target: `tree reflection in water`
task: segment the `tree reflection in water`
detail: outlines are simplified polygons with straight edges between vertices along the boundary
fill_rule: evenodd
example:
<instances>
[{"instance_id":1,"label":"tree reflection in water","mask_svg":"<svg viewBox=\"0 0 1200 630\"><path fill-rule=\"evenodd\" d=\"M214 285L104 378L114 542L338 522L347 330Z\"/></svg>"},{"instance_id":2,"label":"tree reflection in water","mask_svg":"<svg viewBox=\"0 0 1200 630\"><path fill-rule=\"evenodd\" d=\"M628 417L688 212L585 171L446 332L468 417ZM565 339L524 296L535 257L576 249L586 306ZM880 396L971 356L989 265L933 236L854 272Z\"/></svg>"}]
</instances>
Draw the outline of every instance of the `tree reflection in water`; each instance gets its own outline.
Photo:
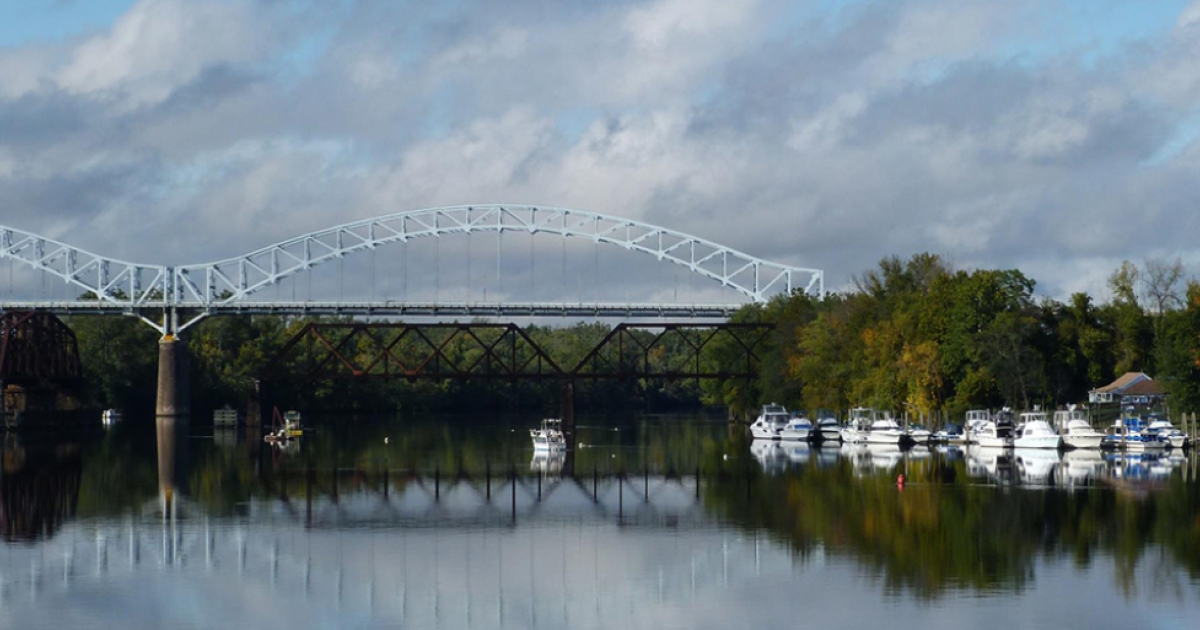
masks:
<instances>
[{"instance_id":1,"label":"tree reflection in water","mask_svg":"<svg viewBox=\"0 0 1200 630\"><path fill-rule=\"evenodd\" d=\"M1113 556L1117 569L1116 579L1126 594L1136 593L1135 569L1147 551L1157 546L1168 550L1173 561L1193 579L1200 576L1200 487L1179 470L1148 490L1120 484L1102 483L1072 487L1000 485L996 481L1023 479L1028 482L1049 483L1067 478L1038 472L1025 478L1028 469L1004 470L1021 462L1022 453L1008 452L1009 463L974 464L992 472L990 480L969 473L967 460L942 455L907 457L877 468L865 467L844 449L834 465L822 465L818 454L777 474L758 473L751 484L729 482L709 484L705 503L724 520L748 529L766 530L787 543L801 559L820 548L826 554L846 554L879 574L888 589L905 589L928 599L964 588L983 593L1003 590L1019 592L1031 585L1038 556L1089 567L1098 553ZM754 471L753 466L737 461L753 457L754 449L740 440L731 440L724 463L729 470ZM902 471L908 479L903 489L897 488L896 477ZM777 461L763 462L759 470L777 470ZM1024 454L1028 460L1046 455Z\"/></svg>"},{"instance_id":2,"label":"tree reflection in water","mask_svg":"<svg viewBox=\"0 0 1200 630\"><path fill-rule=\"evenodd\" d=\"M575 452L575 473L586 483L592 472L618 474L702 475L701 500L707 513L721 524L766 533L789 548L800 565L819 554L850 559L878 576L888 591L935 599L956 591L1021 593L1033 586L1041 559L1087 569L1103 556L1114 560L1116 582L1127 595L1138 593L1136 569L1145 557L1162 548L1177 573L1200 579L1200 486L1185 479L1192 462L1144 486L1127 476L1119 482L1098 482L1094 473L1113 463L1084 455L1058 459L1048 474L1033 456L966 457L962 452L861 453L793 444L754 448L742 433L707 419L643 418L630 421L583 419L580 437L588 446ZM158 449L133 435L136 425L45 464L9 470L15 459L8 458L2 485L8 539L52 535L65 518L134 514L153 504L164 488L187 493L191 508L212 517L244 516L249 502L285 500L296 506L311 498L398 489L410 482L399 471L415 471L448 479L460 474L559 475L559 463L533 459L526 430L536 418L456 420L398 418L367 422L315 422L317 429L292 452L279 454L252 432L214 441L201 429L167 449ZM307 484L308 472L335 469L345 473ZM160 453L176 458L172 467L161 469ZM908 478L900 491L894 480L902 470ZM756 455L771 457L768 475Z\"/></svg>"}]
</instances>

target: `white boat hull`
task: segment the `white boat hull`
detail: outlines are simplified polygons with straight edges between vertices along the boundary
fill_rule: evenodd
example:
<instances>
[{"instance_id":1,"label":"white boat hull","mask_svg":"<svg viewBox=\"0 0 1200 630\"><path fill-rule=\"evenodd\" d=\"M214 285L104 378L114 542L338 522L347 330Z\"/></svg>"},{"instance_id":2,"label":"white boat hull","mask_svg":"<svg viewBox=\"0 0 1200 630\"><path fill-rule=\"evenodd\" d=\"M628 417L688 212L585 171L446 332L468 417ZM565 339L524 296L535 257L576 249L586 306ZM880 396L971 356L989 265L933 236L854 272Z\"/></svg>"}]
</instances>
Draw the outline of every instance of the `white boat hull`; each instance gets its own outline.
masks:
<instances>
[{"instance_id":1,"label":"white boat hull","mask_svg":"<svg viewBox=\"0 0 1200 630\"><path fill-rule=\"evenodd\" d=\"M1158 451L1163 449L1165 445L1161 442L1155 441L1131 440L1124 441L1124 449L1128 452L1135 452Z\"/></svg>"},{"instance_id":2,"label":"white boat hull","mask_svg":"<svg viewBox=\"0 0 1200 630\"><path fill-rule=\"evenodd\" d=\"M807 441L811 434L811 429L794 429L786 428L780 432L780 439L790 441Z\"/></svg>"},{"instance_id":3,"label":"white boat hull","mask_svg":"<svg viewBox=\"0 0 1200 630\"><path fill-rule=\"evenodd\" d=\"M1020 449L1056 449L1060 448L1062 441L1062 437L1057 435L1049 436L1040 435L1036 436L1025 436L1016 438L1013 443L1014 447Z\"/></svg>"},{"instance_id":4,"label":"white boat hull","mask_svg":"<svg viewBox=\"0 0 1200 630\"><path fill-rule=\"evenodd\" d=\"M1013 447L1013 439L1010 437L1004 437L984 436L980 435L975 437L975 443L984 448L1009 448Z\"/></svg>"},{"instance_id":5,"label":"white boat hull","mask_svg":"<svg viewBox=\"0 0 1200 630\"><path fill-rule=\"evenodd\" d=\"M886 430L884 431L872 431L867 434L866 442L870 444L894 444L898 445L905 434L901 431Z\"/></svg>"},{"instance_id":6,"label":"white boat hull","mask_svg":"<svg viewBox=\"0 0 1200 630\"><path fill-rule=\"evenodd\" d=\"M841 431L836 429L828 429L820 431L820 434L823 440L828 441L837 441L841 439Z\"/></svg>"},{"instance_id":7,"label":"white boat hull","mask_svg":"<svg viewBox=\"0 0 1200 630\"><path fill-rule=\"evenodd\" d=\"M1063 441L1067 446L1077 449L1099 449L1104 438L1104 434L1088 435L1069 435L1063 436Z\"/></svg>"},{"instance_id":8,"label":"white boat hull","mask_svg":"<svg viewBox=\"0 0 1200 630\"><path fill-rule=\"evenodd\" d=\"M780 435L776 430L756 425L751 425L750 430L753 438L757 440L775 440L780 439Z\"/></svg>"},{"instance_id":9,"label":"white boat hull","mask_svg":"<svg viewBox=\"0 0 1200 630\"><path fill-rule=\"evenodd\" d=\"M1182 435L1174 435L1169 437L1170 445L1174 448L1184 448L1186 441L1186 436Z\"/></svg>"},{"instance_id":10,"label":"white boat hull","mask_svg":"<svg viewBox=\"0 0 1200 630\"><path fill-rule=\"evenodd\" d=\"M907 437L916 444L928 444L931 439L931 433L928 431L921 430L923 431L913 431L909 433Z\"/></svg>"}]
</instances>

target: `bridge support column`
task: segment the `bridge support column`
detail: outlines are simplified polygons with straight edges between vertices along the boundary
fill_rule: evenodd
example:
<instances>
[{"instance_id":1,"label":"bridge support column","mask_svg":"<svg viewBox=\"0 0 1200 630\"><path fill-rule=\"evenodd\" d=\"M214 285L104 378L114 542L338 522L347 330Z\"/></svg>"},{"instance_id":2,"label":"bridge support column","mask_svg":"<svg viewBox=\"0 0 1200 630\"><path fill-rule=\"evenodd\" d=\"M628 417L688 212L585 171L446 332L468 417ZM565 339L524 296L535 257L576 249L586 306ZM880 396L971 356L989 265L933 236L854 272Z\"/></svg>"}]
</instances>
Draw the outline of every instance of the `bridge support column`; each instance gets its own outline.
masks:
<instances>
[{"instance_id":1,"label":"bridge support column","mask_svg":"<svg viewBox=\"0 0 1200 630\"><path fill-rule=\"evenodd\" d=\"M188 357L186 343L183 339L169 334L159 341L159 356L156 413L157 416L186 416L190 414L190 395Z\"/></svg>"}]
</instances>

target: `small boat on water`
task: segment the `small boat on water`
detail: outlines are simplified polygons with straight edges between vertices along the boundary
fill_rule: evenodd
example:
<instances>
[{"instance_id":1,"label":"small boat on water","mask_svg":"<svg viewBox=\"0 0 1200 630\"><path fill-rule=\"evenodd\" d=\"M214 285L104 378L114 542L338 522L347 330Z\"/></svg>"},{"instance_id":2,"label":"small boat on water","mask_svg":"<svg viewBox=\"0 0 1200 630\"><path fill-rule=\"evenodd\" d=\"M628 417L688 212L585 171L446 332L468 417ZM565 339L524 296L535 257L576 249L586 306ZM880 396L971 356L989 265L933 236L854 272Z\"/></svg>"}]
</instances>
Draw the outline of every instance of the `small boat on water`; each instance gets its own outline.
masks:
<instances>
[{"instance_id":1,"label":"small boat on water","mask_svg":"<svg viewBox=\"0 0 1200 630\"><path fill-rule=\"evenodd\" d=\"M1054 424L1061 433L1064 444L1068 447L1076 449L1096 449L1100 447L1105 434L1094 429L1089 420L1086 413L1081 410L1076 409L1072 406L1069 410L1055 411Z\"/></svg>"},{"instance_id":2,"label":"small boat on water","mask_svg":"<svg viewBox=\"0 0 1200 630\"><path fill-rule=\"evenodd\" d=\"M535 452L542 451L550 452L566 450L566 442L565 435L561 429L561 419L553 418L542 419L541 427L536 429L530 429L531 438Z\"/></svg>"},{"instance_id":3,"label":"small boat on water","mask_svg":"<svg viewBox=\"0 0 1200 630\"><path fill-rule=\"evenodd\" d=\"M935 443L951 445L965 445L970 441L962 426L953 424L948 424L945 428L934 433L931 437L930 441Z\"/></svg>"},{"instance_id":4,"label":"small boat on water","mask_svg":"<svg viewBox=\"0 0 1200 630\"><path fill-rule=\"evenodd\" d=\"M757 440L772 440L781 439L781 432L788 424L790 417L785 407L774 403L763 405L760 415L750 427L752 437Z\"/></svg>"},{"instance_id":5,"label":"small boat on water","mask_svg":"<svg viewBox=\"0 0 1200 630\"><path fill-rule=\"evenodd\" d=\"M1155 414L1150 417L1150 422L1146 430L1147 433L1151 433L1157 435L1160 440L1165 440L1171 448L1182 449L1190 441L1188 436L1172 424L1169 419L1163 416Z\"/></svg>"},{"instance_id":6,"label":"small boat on water","mask_svg":"<svg viewBox=\"0 0 1200 630\"><path fill-rule=\"evenodd\" d=\"M111 427L118 423L123 417L120 411L115 409L110 409L103 410L101 417L102 425L106 427Z\"/></svg>"},{"instance_id":7,"label":"small boat on water","mask_svg":"<svg viewBox=\"0 0 1200 630\"><path fill-rule=\"evenodd\" d=\"M968 443L973 441L972 436L992 420L992 413L988 410L983 410L978 409L967 411L963 428L964 433Z\"/></svg>"},{"instance_id":8,"label":"small boat on water","mask_svg":"<svg viewBox=\"0 0 1200 630\"><path fill-rule=\"evenodd\" d=\"M297 439L303 436L303 429L301 423L301 414L297 411L288 411L281 416L276 409L273 420L273 430L264 436L264 441L272 443L282 443Z\"/></svg>"},{"instance_id":9,"label":"small boat on water","mask_svg":"<svg viewBox=\"0 0 1200 630\"><path fill-rule=\"evenodd\" d=\"M906 440L914 444L921 445L926 445L930 443L932 438L932 433L921 425L917 424L910 424L907 428L905 434Z\"/></svg>"},{"instance_id":10,"label":"small boat on water","mask_svg":"<svg viewBox=\"0 0 1200 630\"><path fill-rule=\"evenodd\" d=\"M876 417L872 423L866 437L867 444L893 444L898 445L907 437L904 430L895 419L888 414L884 413Z\"/></svg>"},{"instance_id":11,"label":"small boat on water","mask_svg":"<svg viewBox=\"0 0 1200 630\"><path fill-rule=\"evenodd\" d=\"M839 433L842 443L847 444L859 444L867 442L867 436L876 417L876 413L873 409L859 407L851 410L850 418L846 426L841 429Z\"/></svg>"},{"instance_id":12,"label":"small boat on water","mask_svg":"<svg viewBox=\"0 0 1200 630\"><path fill-rule=\"evenodd\" d=\"M1013 445L1016 449L1059 449L1062 445L1062 438L1049 423L1045 412L1035 411L1020 414L1021 421L1016 430Z\"/></svg>"},{"instance_id":13,"label":"small boat on water","mask_svg":"<svg viewBox=\"0 0 1200 630\"><path fill-rule=\"evenodd\" d=\"M1005 408L998 412L979 428L972 436L972 441L983 447L994 448L1009 448L1013 446L1015 437L1015 425L1012 412Z\"/></svg>"},{"instance_id":14,"label":"small boat on water","mask_svg":"<svg viewBox=\"0 0 1200 630\"><path fill-rule=\"evenodd\" d=\"M841 438L841 428L836 418L829 415L820 415L817 424L817 431L821 439L827 442L838 442Z\"/></svg>"},{"instance_id":15,"label":"small boat on water","mask_svg":"<svg viewBox=\"0 0 1200 630\"><path fill-rule=\"evenodd\" d=\"M811 421L803 415L797 412L793 414L784 427L780 431L780 439L790 441L807 441L812 437L813 425Z\"/></svg>"},{"instance_id":16,"label":"small boat on water","mask_svg":"<svg viewBox=\"0 0 1200 630\"><path fill-rule=\"evenodd\" d=\"M1162 451L1168 443L1158 435L1147 431L1138 417L1128 417L1126 418L1119 418L1106 430L1106 434L1102 441L1102 447L1136 453L1150 451Z\"/></svg>"}]
</instances>

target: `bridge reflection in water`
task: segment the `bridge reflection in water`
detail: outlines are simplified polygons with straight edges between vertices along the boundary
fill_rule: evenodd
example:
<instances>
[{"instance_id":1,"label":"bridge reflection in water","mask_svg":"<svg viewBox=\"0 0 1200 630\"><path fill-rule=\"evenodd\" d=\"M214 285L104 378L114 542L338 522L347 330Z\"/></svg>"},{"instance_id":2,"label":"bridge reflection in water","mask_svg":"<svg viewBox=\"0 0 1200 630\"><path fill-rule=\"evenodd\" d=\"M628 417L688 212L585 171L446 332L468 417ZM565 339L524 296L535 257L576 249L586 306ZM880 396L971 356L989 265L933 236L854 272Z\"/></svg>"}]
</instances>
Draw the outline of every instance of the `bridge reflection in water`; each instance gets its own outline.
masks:
<instances>
[{"instance_id":1,"label":"bridge reflection in water","mask_svg":"<svg viewBox=\"0 0 1200 630\"><path fill-rule=\"evenodd\" d=\"M159 598L204 597L203 610L186 612L208 623L305 627L322 618L335 625L368 621L373 624L453 628L611 626L651 610L664 610L761 573L765 567L785 572L792 562L786 553L761 554L768 543L754 535L720 530L698 500L701 480L694 476L592 474L563 478L559 457L535 456L526 470L478 476L383 472L347 491L347 477L362 473L348 470L298 470L276 476L275 497L252 499L238 517L213 518L186 496L186 422L160 418L157 426L160 497L137 513L118 519L75 520L37 546L8 546L0 556L0 610L54 619L57 602L85 600L102 592L140 603L139 588ZM146 615L175 614L157 608L166 603L150 605Z\"/></svg>"}]
</instances>

